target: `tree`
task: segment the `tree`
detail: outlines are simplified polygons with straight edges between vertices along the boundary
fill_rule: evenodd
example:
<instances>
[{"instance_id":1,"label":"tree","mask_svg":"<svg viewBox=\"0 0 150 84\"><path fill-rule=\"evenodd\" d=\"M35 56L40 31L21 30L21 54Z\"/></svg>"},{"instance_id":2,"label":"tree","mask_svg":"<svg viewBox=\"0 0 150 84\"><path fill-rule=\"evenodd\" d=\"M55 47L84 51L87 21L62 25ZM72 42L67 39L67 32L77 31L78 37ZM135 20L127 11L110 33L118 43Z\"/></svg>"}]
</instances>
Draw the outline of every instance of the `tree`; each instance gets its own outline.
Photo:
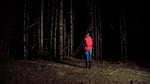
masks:
<instances>
[{"instance_id":1,"label":"tree","mask_svg":"<svg viewBox=\"0 0 150 84\"><path fill-rule=\"evenodd\" d=\"M44 29L43 25L44 21L43 22L44 12L44 0L41 0L41 19L40 26L41 24L40 29L40 50L43 50L43 27Z\"/></svg>"},{"instance_id":2,"label":"tree","mask_svg":"<svg viewBox=\"0 0 150 84\"><path fill-rule=\"evenodd\" d=\"M73 40L74 42L73 38L74 40L74 36L73 29L74 31L73 26L73 15L72 4L72 0L70 0L70 42L71 40L70 45L70 52L72 57L73 55Z\"/></svg>"},{"instance_id":3,"label":"tree","mask_svg":"<svg viewBox=\"0 0 150 84\"><path fill-rule=\"evenodd\" d=\"M60 0L59 5L59 43L58 47L59 45L58 49L59 47L58 54L58 60L62 60L63 58L63 30L64 26L63 21L64 21L63 16L63 0Z\"/></svg>"},{"instance_id":4,"label":"tree","mask_svg":"<svg viewBox=\"0 0 150 84\"><path fill-rule=\"evenodd\" d=\"M126 23L125 16L124 12L121 12L120 19L120 32L121 46L121 60L123 61L127 60L127 41L126 38L127 40L126 33Z\"/></svg>"},{"instance_id":5,"label":"tree","mask_svg":"<svg viewBox=\"0 0 150 84\"><path fill-rule=\"evenodd\" d=\"M28 32L27 31L29 30L27 30L29 19L29 1L28 0L24 0L24 59L26 59L28 55Z\"/></svg>"}]
</instances>

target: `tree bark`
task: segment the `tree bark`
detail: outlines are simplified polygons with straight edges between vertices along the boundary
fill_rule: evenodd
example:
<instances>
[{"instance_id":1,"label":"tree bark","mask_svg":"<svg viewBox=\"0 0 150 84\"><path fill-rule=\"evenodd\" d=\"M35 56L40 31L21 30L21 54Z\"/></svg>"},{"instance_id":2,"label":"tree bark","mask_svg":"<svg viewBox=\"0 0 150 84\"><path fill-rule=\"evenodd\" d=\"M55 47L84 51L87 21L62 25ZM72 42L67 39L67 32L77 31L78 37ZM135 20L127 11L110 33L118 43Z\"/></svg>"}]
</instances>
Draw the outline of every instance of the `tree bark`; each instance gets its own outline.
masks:
<instances>
[{"instance_id":1,"label":"tree bark","mask_svg":"<svg viewBox=\"0 0 150 84\"><path fill-rule=\"evenodd\" d=\"M27 59L28 53L29 55L28 48L28 30L27 30L29 23L29 9L30 5L29 0L24 0L24 59Z\"/></svg>"},{"instance_id":2,"label":"tree bark","mask_svg":"<svg viewBox=\"0 0 150 84\"><path fill-rule=\"evenodd\" d=\"M72 0L70 0L70 29L71 27L70 32L70 42L71 40L70 45L70 54L73 58L74 57L73 54L73 38L74 40L73 35L73 15L72 4Z\"/></svg>"},{"instance_id":3,"label":"tree bark","mask_svg":"<svg viewBox=\"0 0 150 84\"><path fill-rule=\"evenodd\" d=\"M43 20L44 8L44 0L41 0L41 27L40 31L41 29L40 34L40 50L43 50L43 22L44 24Z\"/></svg>"},{"instance_id":4,"label":"tree bark","mask_svg":"<svg viewBox=\"0 0 150 84\"><path fill-rule=\"evenodd\" d=\"M127 47L126 34L126 26L125 15L122 13L121 12L120 19L120 32L121 46L121 60L123 61L127 60Z\"/></svg>"},{"instance_id":5,"label":"tree bark","mask_svg":"<svg viewBox=\"0 0 150 84\"><path fill-rule=\"evenodd\" d=\"M123 26L124 24L123 36L124 48L124 61L127 60L127 40L126 33L127 35L126 30L126 22L125 15L123 15Z\"/></svg>"},{"instance_id":6,"label":"tree bark","mask_svg":"<svg viewBox=\"0 0 150 84\"><path fill-rule=\"evenodd\" d=\"M55 22L54 33L54 57L57 58L56 55L57 57L57 34L58 22L58 10L59 12L58 7L57 1L55 4L56 6L55 10L56 8L55 13L55 17L54 18Z\"/></svg>"},{"instance_id":7,"label":"tree bark","mask_svg":"<svg viewBox=\"0 0 150 84\"><path fill-rule=\"evenodd\" d=\"M63 27L64 29L63 20L64 22L63 17L63 0L60 0L59 11L59 55L58 53L59 57L58 55L58 60L62 60L63 58Z\"/></svg>"},{"instance_id":8,"label":"tree bark","mask_svg":"<svg viewBox=\"0 0 150 84\"><path fill-rule=\"evenodd\" d=\"M66 47L67 49L66 40L66 19L64 19L64 25L63 38L63 55L64 57L62 58L66 58Z\"/></svg>"},{"instance_id":9,"label":"tree bark","mask_svg":"<svg viewBox=\"0 0 150 84\"><path fill-rule=\"evenodd\" d=\"M99 32L98 36L99 44L99 55L98 53L99 57L99 61L100 59L102 62L103 58L103 54L102 56L103 49L102 42L102 34L101 21L101 12L99 12L100 11L100 7L99 7L98 14L98 25L99 31L97 32Z\"/></svg>"},{"instance_id":10,"label":"tree bark","mask_svg":"<svg viewBox=\"0 0 150 84\"><path fill-rule=\"evenodd\" d=\"M50 15L50 12L51 12L51 19L49 24L50 24L50 52L52 52L53 51L53 45L54 43L53 43L53 40L54 40L54 14L55 14L54 12L55 12L55 7L54 6L55 3L54 3L54 0L51 0L51 6L52 8L51 8L51 11L50 10L48 15ZM49 8L50 4L48 5ZM53 54L54 55L54 53ZM49 17L50 17L50 16Z\"/></svg>"}]
</instances>

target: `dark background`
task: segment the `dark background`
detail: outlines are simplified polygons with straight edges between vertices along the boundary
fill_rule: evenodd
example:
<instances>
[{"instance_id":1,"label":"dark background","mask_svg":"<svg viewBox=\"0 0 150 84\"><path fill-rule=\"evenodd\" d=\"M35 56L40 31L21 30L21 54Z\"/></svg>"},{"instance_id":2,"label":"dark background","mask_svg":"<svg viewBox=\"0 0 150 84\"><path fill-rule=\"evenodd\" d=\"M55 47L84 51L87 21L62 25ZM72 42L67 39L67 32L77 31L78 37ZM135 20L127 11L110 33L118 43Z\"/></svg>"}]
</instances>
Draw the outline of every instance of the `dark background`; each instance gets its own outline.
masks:
<instances>
[{"instance_id":1,"label":"dark background","mask_svg":"<svg viewBox=\"0 0 150 84\"><path fill-rule=\"evenodd\" d=\"M149 17L148 19L149 14L148 7L148 3L144 2L137 1L133 2L123 1L116 2L118 1L97 1L97 4L100 5L101 9L102 32L103 38L103 54L104 59L108 59L111 60L116 59L120 59L120 48L119 23L119 15L120 11L124 11L123 12L126 16L127 39L127 47L128 53L127 53L129 61L130 60L132 60L140 62L141 61L146 61L150 64L148 61L150 61L149 56L149 29L148 31L149 25ZM0 36L1 40L8 41L10 42L10 51L11 55L17 58L22 58L23 56L23 10L24 2L21 0L6 0L0 3L4 5L0 8L2 8L1 17L1 22L2 24L0 30ZM88 8L86 8L86 0L74 0L73 3L75 15L75 31L74 29L75 37L75 44L77 47L80 43L80 40L82 40L83 36L88 25L87 24L87 16Z\"/></svg>"}]
</instances>

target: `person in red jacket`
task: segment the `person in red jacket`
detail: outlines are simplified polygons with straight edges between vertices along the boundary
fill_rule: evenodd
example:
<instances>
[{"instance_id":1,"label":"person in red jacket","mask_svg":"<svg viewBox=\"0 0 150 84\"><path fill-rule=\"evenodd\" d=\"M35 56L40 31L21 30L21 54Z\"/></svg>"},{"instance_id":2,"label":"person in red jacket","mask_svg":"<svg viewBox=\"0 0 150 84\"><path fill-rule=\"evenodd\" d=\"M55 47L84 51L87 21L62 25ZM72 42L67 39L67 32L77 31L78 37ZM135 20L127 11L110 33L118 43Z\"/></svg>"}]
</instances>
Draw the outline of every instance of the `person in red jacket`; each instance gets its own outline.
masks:
<instances>
[{"instance_id":1,"label":"person in red jacket","mask_svg":"<svg viewBox=\"0 0 150 84\"><path fill-rule=\"evenodd\" d=\"M85 47L84 47L86 58L86 68L89 68L90 70L91 66L92 58L92 54L93 42L92 38L89 33L87 33L84 39L85 43Z\"/></svg>"}]
</instances>

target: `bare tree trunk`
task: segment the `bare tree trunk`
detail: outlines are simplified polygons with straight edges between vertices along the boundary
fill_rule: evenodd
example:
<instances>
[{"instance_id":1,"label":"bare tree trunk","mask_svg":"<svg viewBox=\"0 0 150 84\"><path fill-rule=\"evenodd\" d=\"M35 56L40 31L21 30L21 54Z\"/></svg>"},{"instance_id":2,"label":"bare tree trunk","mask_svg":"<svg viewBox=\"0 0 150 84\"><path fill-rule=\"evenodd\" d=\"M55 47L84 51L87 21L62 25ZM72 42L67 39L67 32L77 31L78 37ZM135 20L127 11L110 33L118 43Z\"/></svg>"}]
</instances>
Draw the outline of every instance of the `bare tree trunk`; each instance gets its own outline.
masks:
<instances>
[{"instance_id":1,"label":"bare tree trunk","mask_svg":"<svg viewBox=\"0 0 150 84\"><path fill-rule=\"evenodd\" d=\"M40 31L41 29L40 34L40 50L43 50L43 20L44 8L44 0L41 0L41 27Z\"/></svg>"},{"instance_id":2,"label":"bare tree trunk","mask_svg":"<svg viewBox=\"0 0 150 84\"><path fill-rule=\"evenodd\" d=\"M95 58L98 62L98 38L97 40L98 34L97 23L96 12L97 8L96 10L96 6L95 4L94 6L95 2L93 2L93 18L94 22L93 20L94 24L94 28L95 42Z\"/></svg>"},{"instance_id":3,"label":"bare tree trunk","mask_svg":"<svg viewBox=\"0 0 150 84\"><path fill-rule=\"evenodd\" d=\"M29 7L30 5L29 0L23 0L25 1L24 4L24 59L27 59L28 53L29 55L28 50L28 30L27 30L29 23Z\"/></svg>"},{"instance_id":4,"label":"bare tree trunk","mask_svg":"<svg viewBox=\"0 0 150 84\"><path fill-rule=\"evenodd\" d=\"M64 25L63 38L63 49L64 47L63 51L63 55L66 59L66 48L67 50L66 41L66 19L64 19Z\"/></svg>"},{"instance_id":5,"label":"bare tree trunk","mask_svg":"<svg viewBox=\"0 0 150 84\"><path fill-rule=\"evenodd\" d=\"M55 22L54 35L54 56L56 59L57 51L57 42L56 44L57 40L57 34L58 22L58 4L56 2L56 7L55 14L56 12L55 17Z\"/></svg>"},{"instance_id":6,"label":"bare tree trunk","mask_svg":"<svg viewBox=\"0 0 150 84\"><path fill-rule=\"evenodd\" d=\"M73 35L73 17L72 4L72 0L70 0L70 29L71 27L70 32L70 39L71 37L70 42L71 40L70 45L71 45L70 48L70 53L72 54L69 54L73 57L74 57L73 54L73 38L74 40Z\"/></svg>"},{"instance_id":7,"label":"bare tree trunk","mask_svg":"<svg viewBox=\"0 0 150 84\"><path fill-rule=\"evenodd\" d=\"M100 42L99 37L100 39L99 35L100 37L100 31L98 29L97 36L97 43L98 49L97 53L98 57L98 60L100 60ZM97 26L99 29L98 25Z\"/></svg>"},{"instance_id":8,"label":"bare tree trunk","mask_svg":"<svg viewBox=\"0 0 150 84\"><path fill-rule=\"evenodd\" d=\"M92 0L91 1L89 5L90 5L90 11L91 23L90 22L91 26L90 25L92 33L93 42L94 46L93 47L93 59L95 59L95 44L96 46L95 41L95 33L94 22L93 23L94 19L93 15L94 17L93 12L93 4Z\"/></svg>"},{"instance_id":9,"label":"bare tree trunk","mask_svg":"<svg viewBox=\"0 0 150 84\"><path fill-rule=\"evenodd\" d=\"M121 14L120 19L120 32L121 46L121 60L124 61L127 59L127 49L126 36L126 29L125 16L122 12Z\"/></svg>"},{"instance_id":10,"label":"bare tree trunk","mask_svg":"<svg viewBox=\"0 0 150 84\"><path fill-rule=\"evenodd\" d=\"M124 61L127 60L127 43L126 30L126 24L125 15L123 15L123 26L124 24L123 36L124 48Z\"/></svg>"},{"instance_id":11,"label":"bare tree trunk","mask_svg":"<svg viewBox=\"0 0 150 84\"><path fill-rule=\"evenodd\" d=\"M70 39L70 35L68 35L67 41L68 39L67 43L70 48L70 43L71 42ZM67 51L67 55L70 59L70 49L69 47Z\"/></svg>"},{"instance_id":12,"label":"bare tree trunk","mask_svg":"<svg viewBox=\"0 0 150 84\"><path fill-rule=\"evenodd\" d=\"M123 34L122 29L123 31L122 24L122 15L120 15L120 33L121 45L121 60L123 60Z\"/></svg>"},{"instance_id":13,"label":"bare tree trunk","mask_svg":"<svg viewBox=\"0 0 150 84\"><path fill-rule=\"evenodd\" d=\"M103 58L103 53L102 55L103 50L102 39L102 35L101 22L101 17L100 19L100 23L99 21L100 25L100 32L99 36L100 44L100 54L99 54L101 58L100 58L102 62Z\"/></svg>"},{"instance_id":14,"label":"bare tree trunk","mask_svg":"<svg viewBox=\"0 0 150 84\"><path fill-rule=\"evenodd\" d=\"M27 56L27 52L26 39L26 27L27 29L26 24L27 12L27 0L24 0L24 58L25 60Z\"/></svg>"},{"instance_id":15,"label":"bare tree trunk","mask_svg":"<svg viewBox=\"0 0 150 84\"><path fill-rule=\"evenodd\" d=\"M50 9L51 11L50 6L50 2L51 4L50 0L47 0L47 19L48 17L47 22L47 26L48 30L47 33L48 31L47 36L47 42L46 49L47 47L46 51L52 53L49 51L52 51L51 48L50 48L52 43L51 38L51 32L52 34L51 29L51 21L50 23L51 19L50 16L53 16L49 14L51 13Z\"/></svg>"},{"instance_id":16,"label":"bare tree trunk","mask_svg":"<svg viewBox=\"0 0 150 84\"><path fill-rule=\"evenodd\" d=\"M100 42L99 37L100 34L99 31L100 33L99 29L100 31L99 27L100 29L99 24L98 20L99 22L98 14L99 16L98 11L97 5L95 5L95 9L94 7L95 11L95 21L96 35L96 53L97 61L100 60ZM95 3L96 4L96 1Z\"/></svg>"},{"instance_id":17,"label":"bare tree trunk","mask_svg":"<svg viewBox=\"0 0 150 84\"><path fill-rule=\"evenodd\" d=\"M98 15L98 21L99 19L98 24L99 31L97 32L99 32L98 37L99 43L99 47L98 51L99 49L99 54L97 55L99 55L101 62L103 59L103 55L102 54L103 50L102 41L102 34L101 21L101 12L99 12L100 10L99 8Z\"/></svg>"},{"instance_id":18,"label":"bare tree trunk","mask_svg":"<svg viewBox=\"0 0 150 84\"><path fill-rule=\"evenodd\" d=\"M60 14L59 17L59 55L58 53L59 57L58 55L58 60L62 60L63 58L63 27L64 29L63 20L64 22L63 17L63 0L60 0L60 5L59 6L60 10L59 8L60 13L58 14Z\"/></svg>"},{"instance_id":19,"label":"bare tree trunk","mask_svg":"<svg viewBox=\"0 0 150 84\"><path fill-rule=\"evenodd\" d=\"M54 36L53 38L54 26L54 13L55 15L54 11L55 13L54 9L55 9L54 5L54 1L52 0L51 3L51 8L52 6L51 12L51 16L50 25L51 25L50 28L51 28L50 31L50 52L54 51L53 50L53 40ZM48 11L49 14L48 15L50 15L50 11L48 9L49 13ZM50 5L49 3L48 8ZM54 54L54 53L53 52L53 54ZM50 16L49 16L49 17L50 17Z\"/></svg>"}]
</instances>

